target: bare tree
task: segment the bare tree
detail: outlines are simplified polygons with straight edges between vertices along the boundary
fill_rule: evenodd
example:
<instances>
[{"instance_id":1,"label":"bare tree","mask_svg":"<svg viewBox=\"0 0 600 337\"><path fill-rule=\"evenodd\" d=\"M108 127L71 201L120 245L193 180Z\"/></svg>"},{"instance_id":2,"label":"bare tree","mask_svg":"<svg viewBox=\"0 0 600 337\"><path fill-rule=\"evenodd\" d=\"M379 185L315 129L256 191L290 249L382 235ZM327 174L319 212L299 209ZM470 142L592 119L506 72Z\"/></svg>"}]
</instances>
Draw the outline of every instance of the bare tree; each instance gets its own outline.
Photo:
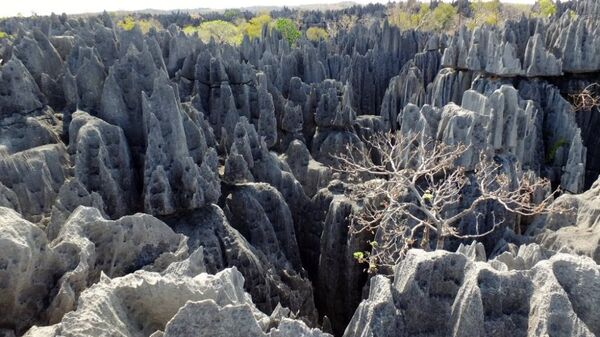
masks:
<instances>
[{"instance_id":1,"label":"bare tree","mask_svg":"<svg viewBox=\"0 0 600 337\"><path fill-rule=\"evenodd\" d=\"M465 146L453 146L431 140L422 140L423 136L404 137L397 133L387 133L365 140L366 146L361 148L350 146L346 154L337 156L338 164L337 170L350 182L354 183L347 196L362 205L361 211L353 215L350 232L354 235L367 231L377 236L371 252L357 252L354 257L360 261L368 263L371 271L382 265L389 266L396 264L406 251L420 241L421 247L428 250L434 232L437 250L443 248L445 240L450 237L462 239L476 239L486 236L498 228L506 219L500 215L490 214L493 224L492 228L484 232L473 234L460 233L455 226L467 217L473 217L478 229L486 215L478 211L487 203L495 202L507 212L519 216L530 216L553 212L563 212L552 205L553 197L548 180L538 178L530 172L518 172L509 176L500 165L488 156L482 155L477 165L471 170L456 164L467 150ZM464 192L466 188L477 191L477 195L468 206L464 206Z\"/></svg>"},{"instance_id":2,"label":"bare tree","mask_svg":"<svg viewBox=\"0 0 600 337\"><path fill-rule=\"evenodd\" d=\"M590 111L595 108L600 108L600 83L592 83L579 92L578 93L569 95L570 97L575 111Z\"/></svg>"}]
</instances>

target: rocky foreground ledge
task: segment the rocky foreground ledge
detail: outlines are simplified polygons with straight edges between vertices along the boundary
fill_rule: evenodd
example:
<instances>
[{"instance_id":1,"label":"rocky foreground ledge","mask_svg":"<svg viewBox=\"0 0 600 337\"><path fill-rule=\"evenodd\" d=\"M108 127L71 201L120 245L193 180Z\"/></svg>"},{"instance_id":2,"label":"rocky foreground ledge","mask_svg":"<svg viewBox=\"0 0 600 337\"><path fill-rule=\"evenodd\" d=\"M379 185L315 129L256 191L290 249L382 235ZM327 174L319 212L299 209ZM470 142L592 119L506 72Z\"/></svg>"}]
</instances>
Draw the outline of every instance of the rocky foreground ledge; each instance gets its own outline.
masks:
<instances>
[{"instance_id":1,"label":"rocky foreground ledge","mask_svg":"<svg viewBox=\"0 0 600 337\"><path fill-rule=\"evenodd\" d=\"M315 336L330 336L296 319L289 309L277 306L269 316L257 309L244 289L244 278L237 268L227 268L213 275L206 273L203 249L199 248L188 255L185 236L175 233L162 222L142 214L122 218L116 221L105 220L94 208L78 207L56 239L48 243L45 233L10 209L0 208L2 229L3 273L2 304L6 311L16 314L3 316L3 325L26 331L29 325L46 319L51 325L30 327L24 336ZM458 252L411 250L403 261L395 267L392 277L376 276L371 279L368 297L357 308L343 336L490 336L541 336L594 336L600 332L600 324L595 310L600 304L600 267L590 258L550 252L535 244L521 246L517 252L506 252L487 262L483 245L460 246ZM13 333L4 330L5 337Z\"/></svg>"},{"instance_id":2,"label":"rocky foreground ledge","mask_svg":"<svg viewBox=\"0 0 600 337\"><path fill-rule=\"evenodd\" d=\"M393 279L378 276L371 279L368 298L361 303L346 330L344 336L412 336L416 335L433 336L597 336L600 332L600 322L594 311L600 304L600 267L591 258L581 258L566 254L557 254L548 258L541 247L534 245L522 246L516 254L505 253L486 263L482 246L470 246L458 253L452 253L443 251L429 252L411 250L404 261L396 267Z\"/></svg>"}]
</instances>

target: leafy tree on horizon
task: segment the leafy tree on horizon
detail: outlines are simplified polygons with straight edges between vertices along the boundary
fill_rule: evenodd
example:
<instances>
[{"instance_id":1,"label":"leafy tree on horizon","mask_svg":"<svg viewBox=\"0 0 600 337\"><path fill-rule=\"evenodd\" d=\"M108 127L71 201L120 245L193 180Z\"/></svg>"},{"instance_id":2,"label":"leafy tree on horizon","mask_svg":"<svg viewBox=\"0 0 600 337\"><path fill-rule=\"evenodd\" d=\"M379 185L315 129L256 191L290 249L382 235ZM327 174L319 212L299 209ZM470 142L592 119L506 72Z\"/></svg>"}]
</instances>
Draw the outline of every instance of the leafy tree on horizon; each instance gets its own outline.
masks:
<instances>
[{"instance_id":1,"label":"leafy tree on horizon","mask_svg":"<svg viewBox=\"0 0 600 337\"><path fill-rule=\"evenodd\" d=\"M275 22L273 28L278 31L282 33L283 37L287 40L290 45L294 45L301 36L301 34L296 25L291 19L287 18L278 18Z\"/></svg>"}]
</instances>

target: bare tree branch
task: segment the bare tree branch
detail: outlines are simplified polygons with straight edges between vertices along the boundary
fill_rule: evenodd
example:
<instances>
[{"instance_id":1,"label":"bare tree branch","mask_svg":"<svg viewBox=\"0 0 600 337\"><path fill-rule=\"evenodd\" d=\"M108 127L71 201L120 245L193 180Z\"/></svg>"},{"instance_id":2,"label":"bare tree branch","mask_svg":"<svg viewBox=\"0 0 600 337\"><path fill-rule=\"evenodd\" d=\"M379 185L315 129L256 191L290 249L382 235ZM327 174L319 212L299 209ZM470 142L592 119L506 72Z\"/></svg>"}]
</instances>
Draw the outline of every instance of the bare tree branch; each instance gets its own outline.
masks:
<instances>
[{"instance_id":1,"label":"bare tree branch","mask_svg":"<svg viewBox=\"0 0 600 337\"><path fill-rule=\"evenodd\" d=\"M592 83L586 87L580 92L573 94L569 95L573 104L574 109L576 112L581 111L590 111L595 108L600 108L600 83Z\"/></svg>"},{"instance_id":2,"label":"bare tree branch","mask_svg":"<svg viewBox=\"0 0 600 337\"><path fill-rule=\"evenodd\" d=\"M450 145L432 140L423 141L420 135L403 136L398 133L388 133L374 136L364 141L365 146L359 147L351 145L344 154L335 156L339 165L335 168L344 179L354 183L347 196L362 206L361 211L352 215L351 233L355 236L366 231L378 236L371 252L361 252L359 261L369 263L369 270L376 270L378 266L390 266L398 262L406 251L420 241L421 247L428 249L432 233L435 237L436 249L443 249L445 240L450 237L461 239L475 239L485 237L505 223L506 219L491 212L491 227L482 233L461 233L456 226L469 217L473 217L478 229L482 220L490 220L480 210L493 203L508 214L525 216L568 211L552 205L555 193L551 193L549 181L538 178L529 172L519 171L509 177L502 166L483 153L474 171L455 165L468 148L462 145ZM465 200L464 192L467 188L476 193L472 200Z\"/></svg>"}]
</instances>

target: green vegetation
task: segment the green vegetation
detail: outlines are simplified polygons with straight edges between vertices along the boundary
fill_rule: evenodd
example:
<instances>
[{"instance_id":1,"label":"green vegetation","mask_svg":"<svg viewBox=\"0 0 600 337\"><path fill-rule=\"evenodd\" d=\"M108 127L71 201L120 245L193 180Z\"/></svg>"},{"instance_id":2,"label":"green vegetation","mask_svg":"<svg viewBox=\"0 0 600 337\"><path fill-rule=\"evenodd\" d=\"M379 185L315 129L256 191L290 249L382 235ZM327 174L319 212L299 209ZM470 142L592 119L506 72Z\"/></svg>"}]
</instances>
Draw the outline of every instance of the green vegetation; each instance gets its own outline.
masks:
<instances>
[{"instance_id":1,"label":"green vegetation","mask_svg":"<svg viewBox=\"0 0 600 337\"><path fill-rule=\"evenodd\" d=\"M369 267L365 270L370 273L375 273L377 270L377 266L374 259L372 258L370 253L368 252L357 251L353 253L353 257L358 263L363 264L367 264L368 266Z\"/></svg>"},{"instance_id":2,"label":"green vegetation","mask_svg":"<svg viewBox=\"0 0 600 337\"><path fill-rule=\"evenodd\" d=\"M489 25L497 25L500 21L501 16L502 12L502 6L499 0L485 1L478 1L470 4L472 12L472 16L466 24L468 28L472 29L478 26L486 24Z\"/></svg>"},{"instance_id":3,"label":"green vegetation","mask_svg":"<svg viewBox=\"0 0 600 337\"><path fill-rule=\"evenodd\" d=\"M216 42L221 43L237 44L241 43L243 35L238 27L230 22L218 20L204 22L197 26L187 26L183 28L184 33L190 35L197 34L200 39L205 42L209 42L213 37Z\"/></svg>"},{"instance_id":4,"label":"green vegetation","mask_svg":"<svg viewBox=\"0 0 600 337\"><path fill-rule=\"evenodd\" d=\"M353 253L353 258L361 262L364 260L365 254L364 252L358 251Z\"/></svg>"},{"instance_id":5,"label":"green vegetation","mask_svg":"<svg viewBox=\"0 0 600 337\"><path fill-rule=\"evenodd\" d=\"M459 13L458 8L448 3L441 2L432 10L428 4L420 3L414 1L402 2L388 10L388 19L391 24L395 25L404 30L413 29L417 29L441 32L448 32L456 29L461 25L465 25L470 29L483 25L498 25L509 19L517 19L524 15L529 15L532 6L520 4L503 3L499 0L475 0L470 3L470 16ZM551 2L551 0L544 0Z\"/></svg>"},{"instance_id":6,"label":"green vegetation","mask_svg":"<svg viewBox=\"0 0 600 337\"><path fill-rule=\"evenodd\" d=\"M283 36L290 44L294 44L301 36L300 32L297 28L295 23L291 19L283 18L278 19L273 22L272 18L267 14L261 14L247 21L242 20L238 20L237 25L227 21L220 20L206 21L197 26L187 26L183 28L184 33L190 35L197 34L199 38L206 42L213 38L219 43L240 44L245 34L252 38L260 38L264 26L268 26L281 32Z\"/></svg>"},{"instance_id":7,"label":"green vegetation","mask_svg":"<svg viewBox=\"0 0 600 337\"><path fill-rule=\"evenodd\" d=\"M261 35L263 27L272 24L272 17L268 14L261 14L251 19L247 22L240 23L239 27L243 35L247 35L251 38L259 38Z\"/></svg>"},{"instance_id":8,"label":"green vegetation","mask_svg":"<svg viewBox=\"0 0 600 337\"><path fill-rule=\"evenodd\" d=\"M135 20L132 16L128 16L117 22L117 26L127 31L132 30L135 26Z\"/></svg>"},{"instance_id":9,"label":"green vegetation","mask_svg":"<svg viewBox=\"0 0 600 337\"><path fill-rule=\"evenodd\" d=\"M302 36L296 25L291 19L285 18L278 18L274 23L273 28L278 31L282 33L283 37L287 40L290 45L292 45Z\"/></svg>"},{"instance_id":10,"label":"green vegetation","mask_svg":"<svg viewBox=\"0 0 600 337\"><path fill-rule=\"evenodd\" d=\"M539 11L537 14L542 17L549 17L555 14L557 10L557 8L555 4L552 0L539 0L538 3L539 7Z\"/></svg>"},{"instance_id":11,"label":"green vegetation","mask_svg":"<svg viewBox=\"0 0 600 337\"><path fill-rule=\"evenodd\" d=\"M126 16L121 20L117 22L117 26L127 31L132 30L137 25L143 33L148 33L152 27L158 30L162 28L162 25L157 20L153 19L141 19L137 20L132 16Z\"/></svg>"},{"instance_id":12,"label":"green vegetation","mask_svg":"<svg viewBox=\"0 0 600 337\"><path fill-rule=\"evenodd\" d=\"M228 9L224 11L223 16L228 20L232 21L238 18L242 17L242 13L240 9Z\"/></svg>"},{"instance_id":13,"label":"green vegetation","mask_svg":"<svg viewBox=\"0 0 600 337\"><path fill-rule=\"evenodd\" d=\"M410 29L419 29L431 31L436 31L440 32L449 30L456 25L454 25L458 13L456 8L450 4L446 3L439 3L432 11L428 4L420 4L417 9L414 7L397 7L390 16L390 22L405 30Z\"/></svg>"},{"instance_id":14,"label":"green vegetation","mask_svg":"<svg viewBox=\"0 0 600 337\"><path fill-rule=\"evenodd\" d=\"M11 36L5 32L1 31L0 32L0 39L7 39Z\"/></svg>"},{"instance_id":15,"label":"green vegetation","mask_svg":"<svg viewBox=\"0 0 600 337\"><path fill-rule=\"evenodd\" d=\"M390 15L390 23L395 25L404 30L412 29L416 29L420 27L424 21L424 19L430 12L429 5L422 3L415 11L415 7L406 8L402 8L399 6L393 9Z\"/></svg>"},{"instance_id":16,"label":"green vegetation","mask_svg":"<svg viewBox=\"0 0 600 337\"><path fill-rule=\"evenodd\" d=\"M317 27L311 27L306 30L306 36L308 40L314 41L318 41L322 39L325 40L329 38L329 34L328 33L325 29Z\"/></svg>"},{"instance_id":17,"label":"green vegetation","mask_svg":"<svg viewBox=\"0 0 600 337\"><path fill-rule=\"evenodd\" d=\"M547 154L546 159L546 163L549 164L553 162L556 156L557 151L562 147L569 144L568 143L564 138L563 138L561 138L553 144L550 148Z\"/></svg>"},{"instance_id":18,"label":"green vegetation","mask_svg":"<svg viewBox=\"0 0 600 337\"><path fill-rule=\"evenodd\" d=\"M451 29L454 23L454 19L456 18L458 13L456 8L450 4L446 3L440 3L432 12L430 19L426 17L428 25L425 25L425 29L436 31L445 31Z\"/></svg>"}]
</instances>

